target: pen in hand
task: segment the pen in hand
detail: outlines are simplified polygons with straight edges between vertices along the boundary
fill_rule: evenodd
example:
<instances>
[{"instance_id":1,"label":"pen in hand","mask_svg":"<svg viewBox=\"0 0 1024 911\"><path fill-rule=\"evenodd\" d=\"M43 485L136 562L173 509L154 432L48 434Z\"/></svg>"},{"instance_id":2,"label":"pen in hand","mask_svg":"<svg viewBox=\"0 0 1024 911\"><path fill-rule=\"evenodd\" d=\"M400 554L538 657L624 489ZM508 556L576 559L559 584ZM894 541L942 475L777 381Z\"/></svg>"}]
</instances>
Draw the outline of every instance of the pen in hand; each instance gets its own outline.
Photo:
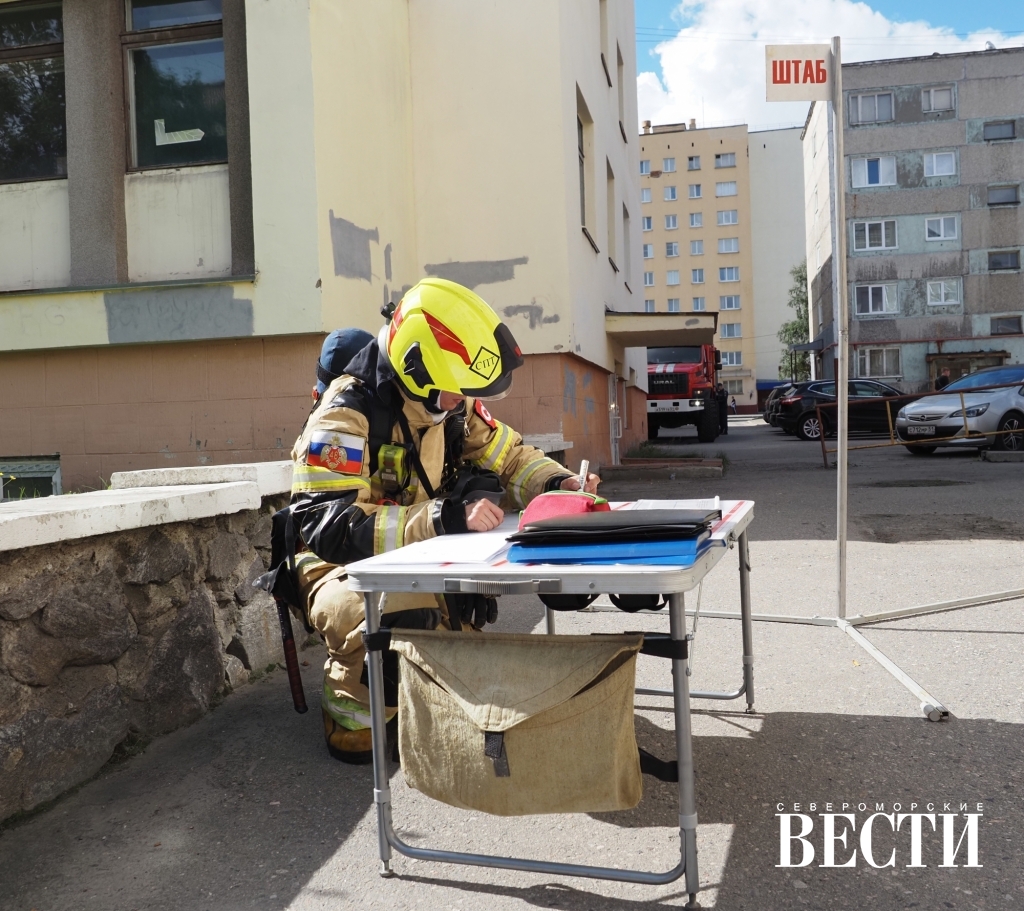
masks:
<instances>
[{"instance_id":1,"label":"pen in hand","mask_svg":"<svg viewBox=\"0 0 1024 911\"><path fill-rule=\"evenodd\" d=\"M584 491L589 471L589 461L584 459L581 462L578 479L579 487L579 491Z\"/></svg>"}]
</instances>

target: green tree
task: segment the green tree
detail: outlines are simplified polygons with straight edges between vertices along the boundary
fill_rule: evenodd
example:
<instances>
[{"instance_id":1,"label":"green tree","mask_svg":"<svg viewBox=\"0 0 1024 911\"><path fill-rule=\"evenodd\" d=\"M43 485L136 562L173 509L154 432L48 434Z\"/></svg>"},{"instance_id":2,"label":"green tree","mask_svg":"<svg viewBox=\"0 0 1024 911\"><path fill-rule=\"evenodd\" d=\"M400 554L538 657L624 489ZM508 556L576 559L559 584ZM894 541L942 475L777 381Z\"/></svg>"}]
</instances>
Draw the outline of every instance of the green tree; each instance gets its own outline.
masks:
<instances>
[{"instance_id":1,"label":"green tree","mask_svg":"<svg viewBox=\"0 0 1024 911\"><path fill-rule=\"evenodd\" d=\"M807 343L809 339L809 323L807 289L807 268L805 260L790 270L793 281L789 291L788 305L794 310L794 318L782 325L778 333L778 337L784 348L778 371L780 379L792 379L796 381L810 380L810 352L790 352L788 346Z\"/></svg>"}]
</instances>

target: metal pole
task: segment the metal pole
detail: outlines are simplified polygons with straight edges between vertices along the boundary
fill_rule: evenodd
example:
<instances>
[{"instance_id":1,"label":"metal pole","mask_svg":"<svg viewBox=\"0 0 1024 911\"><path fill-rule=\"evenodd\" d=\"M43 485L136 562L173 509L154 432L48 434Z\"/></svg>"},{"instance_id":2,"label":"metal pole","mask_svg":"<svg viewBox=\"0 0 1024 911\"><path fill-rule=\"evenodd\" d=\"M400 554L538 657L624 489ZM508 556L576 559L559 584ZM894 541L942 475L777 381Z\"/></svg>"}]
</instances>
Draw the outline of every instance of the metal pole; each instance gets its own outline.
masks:
<instances>
[{"instance_id":1,"label":"metal pole","mask_svg":"<svg viewBox=\"0 0 1024 911\"><path fill-rule=\"evenodd\" d=\"M749 573L750 563L747 534L745 531L739 536L738 545L741 615L742 619L743 665L743 677L748 713L754 712L754 691L753 668L754 658Z\"/></svg>"},{"instance_id":2,"label":"metal pole","mask_svg":"<svg viewBox=\"0 0 1024 911\"><path fill-rule=\"evenodd\" d=\"M849 380L849 318L847 302L847 280L845 198L845 166L843 133L845 121L843 99L840 38L836 35L832 40L833 63L833 97L832 106L834 154L835 218L835 245L833 256L837 290L835 302L835 314L838 330L837 339L839 357L837 385L837 617L846 618L847 574L848 402Z\"/></svg>"},{"instance_id":3,"label":"metal pole","mask_svg":"<svg viewBox=\"0 0 1024 911\"><path fill-rule=\"evenodd\" d=\"M383 658L380 650L369 650L367 654L369 691L371 715L374 798L377 810L378 830L378 850L380 861L379 874L385 878L395 875L390 866L391 850L386 833L391 825L391 799L388 772L388 760L386 748L386 727L383 688ZM379 631L380 627L378 606L373 593L367 591L364 595L365 624L367 634L371 635Z\"/></svg>"}]
</instances>

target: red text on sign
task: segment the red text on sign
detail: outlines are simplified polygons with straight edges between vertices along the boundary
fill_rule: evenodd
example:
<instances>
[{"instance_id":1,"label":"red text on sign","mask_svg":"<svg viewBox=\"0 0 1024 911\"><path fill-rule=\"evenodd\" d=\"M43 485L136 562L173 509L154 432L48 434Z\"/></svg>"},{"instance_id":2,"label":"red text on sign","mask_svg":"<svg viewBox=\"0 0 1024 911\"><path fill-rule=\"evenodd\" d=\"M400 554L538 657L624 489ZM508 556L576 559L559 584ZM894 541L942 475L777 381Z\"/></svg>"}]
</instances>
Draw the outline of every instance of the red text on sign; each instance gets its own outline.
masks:
<instances>
[{"instance_id":1,"label":"red text on sign","mask_svg":"<svg viewBox=\"0 0 1024 911\"><path fill-rule=\"evenodd\" d=\"M810 60L772 60L772 83L776 85L783 84L823 84L827 82L827 72L824 59Z\"/></svg>"}]
</instances>

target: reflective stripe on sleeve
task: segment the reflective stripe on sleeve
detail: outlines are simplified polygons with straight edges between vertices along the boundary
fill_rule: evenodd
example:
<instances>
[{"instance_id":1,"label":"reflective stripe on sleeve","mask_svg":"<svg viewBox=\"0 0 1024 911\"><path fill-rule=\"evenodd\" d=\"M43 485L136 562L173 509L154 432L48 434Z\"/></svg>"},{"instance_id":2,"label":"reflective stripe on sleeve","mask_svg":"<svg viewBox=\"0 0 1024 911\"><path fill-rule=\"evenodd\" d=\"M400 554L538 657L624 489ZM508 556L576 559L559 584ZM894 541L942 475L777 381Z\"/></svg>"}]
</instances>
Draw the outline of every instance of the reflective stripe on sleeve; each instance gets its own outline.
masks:
<instances>
[{"instance_id":1,"label":"reflective stripe on sleeve","mask_svg":"<svg viewBox=\"0 0 1024 911\"><path fill-rule=\"evenodd\" d=\"M482 457L473 461L478 467L500 473L501 467L513 444L513 433L510 427L497 421L497 429L490 444L485 451Z\"/></svg>"},{"instance_id":2,"label":"reflective stripe on sleeve","mask_svg":"<svg viewBox=\"0 0 1024 911\"><path fill-rule=\"evenodd\" d=\"M329 491L365 490L369 491L369 480L358 475L343 475L324 468L302 464L296 464L293 469L292 478L292 494L301 493L317 493Z\"/></svg>"},{"instance_id":3,"label":"reflective stripe on sleeve","mask_svg":"<svg viewBox=\"0 0 1024 911\"><path fill-rule=\"evenodd\" d=\"M380 508L375 519L375 554L378 554L391 551L403 545L408 507L388 505Z\"/></svg>"},{"instance_id":4,"label":"reflective stripe on sleeve","mask_svg":"<svg viewBox=\"0 0 1024 911\"><path fill-rule=\"evenodd\" d=\"M512 478L509 484L508 491L518 506L525 507L527 503L526 493L529 482L535 473L543 466L553 461L544 457L526 465Z\"/></svg>"}]
</instances>

